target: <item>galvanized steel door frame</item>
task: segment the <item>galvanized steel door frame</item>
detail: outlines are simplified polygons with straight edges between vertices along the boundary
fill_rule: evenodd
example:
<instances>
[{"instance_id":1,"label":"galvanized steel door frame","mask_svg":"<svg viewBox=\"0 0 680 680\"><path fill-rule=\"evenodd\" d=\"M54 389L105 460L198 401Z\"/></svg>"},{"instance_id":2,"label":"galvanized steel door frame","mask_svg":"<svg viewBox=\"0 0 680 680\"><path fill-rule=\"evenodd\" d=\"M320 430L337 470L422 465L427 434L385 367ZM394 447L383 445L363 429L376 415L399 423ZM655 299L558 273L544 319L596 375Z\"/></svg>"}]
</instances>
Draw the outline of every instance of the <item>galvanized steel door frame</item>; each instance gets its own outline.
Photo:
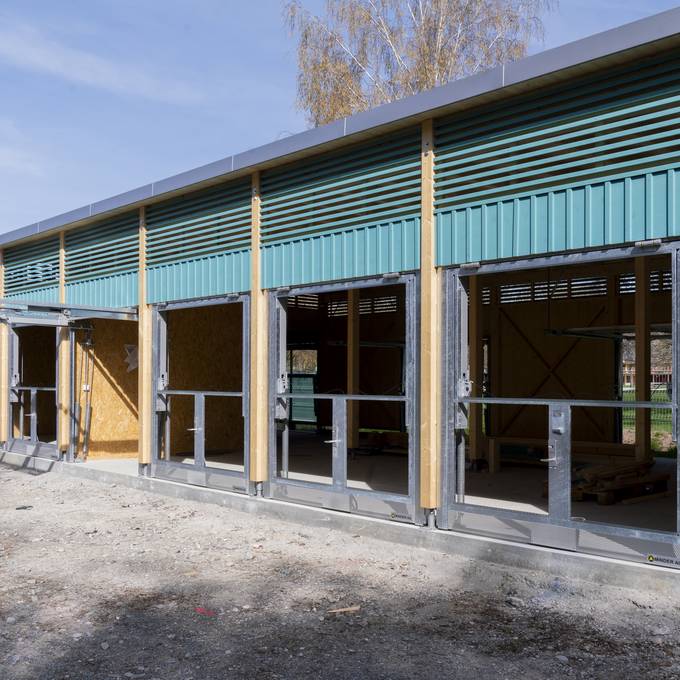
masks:
<instances>
[{"instance_id":1,"label":"galvanized steel door frame","mask_svg":"<svg viewBox=\"0 0 680 680\"><path fill-rule=\"evenodd\" d=\"M269 453L269 470L268 481L264 486L264 493L271 498L393 520L419 524L425 524L425 516L419 504L419 439L417 386L419 321L416 313L419 281L417 273L407 273L322 284L280 288L269 292ZM316 394L305 398L327 399L332 401L333 419L332 460L332 482L328 484L280 477L277 473L277 438L276 423L285 405L281 403L290 398L289 387L281 382L281 366L285 367L286 327L286 300L290 297L387 286L396 284L405 285L406 345L404 362L406 375L404 396L399 398L382 395L360 395ZM352 488L347 485L346 409L348 400L382 401L389 400L403 401L405 405L407 429L409 436L408 465L408 495Z\"/></svg>"},{"instance_id":2,"label":"galvanized steel door frame","mask_svg":"<svg viewBox=\"0 0 680 680\"><path fill-rule=\"evenodd\" d=\"M675 376L680 366L680 240L578 253L469 265L446 269L443 284L444 315L443 360L442 465L441 504L437 512L437 527L444 529L468 532L515 541L680 568L680 457L677 462L676 532L664 532L593 522L575 521L571 515L571 408L580 405L592 407L620 407L621 402L548 399L512 399L470 398L467 347L467 294L461 280L468 276L617 260L639 256L670 255L672 264L672 369ZM466 504L464 498L465 429L467 425L467 406L471 403L521 404L547 407L549 420L549 511L546 515ZM680 390L674 389L669 407L673 413L673 439L677 442L680 425ZM658 408L660 403L644 402L626 402L627 407Z\"/></svg>"},{"instance_id":3,"label":"galvanized steel door frame","mask_svg":"<svg viewBox=\"0 0 680 680\"><path fill-rule=\"evenodd\" d=\"M1 369L7 372L9 423L10 431L6 445L8 449L30 455L45 456L56 459L62 458L57 444L34 441L13 437L12 403L17 403L17 387L18 338L14 329L21 327L33 327L38 326L55 328L57 354L56 355L55 387L44 390L40 388L34 389L35 394L40 391L55 391L55 416L58 430L58 416L57 412L58 390L61 378L59 367L59 329L69 328L69 363L70 367L69 396L70 419L69 430L69 445L65 452L67 461L72 461L75 449L76 425L74 414L75 385L74 364L75 355L74 342L76 323L93 319L137 320L137 311L131 307L119 308L101 307L54 302L46 303L29 300L2 298L0 302L0 322L7 324L9 337L7 364ZM32 429L36 430L35 416L33 416ZM37 399L33 395L31 400L34 404ZM24 389L31 390L31 385Z\"/></svg>"},{"instance_id":4,"label":"galvanized steel door frame","mask_svg":"<svg viewBox=\"0 0 680 680\"><path fill-rule=\"evenodd\" d=\"M154 409L152 425L153 439L150 473L152 477L235 492L255 495L255 485L249 480L250 458L249 406L250 402L250 294L242 293L213 297L152 304L153 396ZM167 367L167 330L165 313L173 310L233 304L242 304L242 392L179 391L167 389L168 380ZM205 462L203 432L205 396L241 396L244 422L244 471L240 472L207 466ZM176 463L163 459L161 455L161 414L167 411L167 398L180 392L194 396L194 402L198 407L194 414L195 422L195 458L193 464Z\"/></svg>"},{"instance_id":5,"label":"galvanized steel door frame","mask_svg":"<svg viewBox=\"0 0 680 680\"><path fill-rule=\"evenodd\" d=\"M7 324L8 334L8 354L6 358L6 365L2 367L7 373L7 381L9 396L7 405L8 431L8 439L5 445L7 450L38 457L43 457L58 460L62 457L57 443L43 442L38 439L37 430L37 392L54 392L54 410L55 434L57 436L59 419L58 414L59 360L59 329L68 324L61 315L54 315L40 323L38 318L23 319L18 315L4 317L1 323ZM37 327L55 328L55 384L52 388L21 385L21 370L19 366L19 337L16 331L21 327ZM29 434L28 438L22 436L25 414L22 400L24 393L30 393ZM19 404L20 414L20 433L17 438L14 434L14 419L13 408L15 404Z\"/></svg>"}]
</instances>

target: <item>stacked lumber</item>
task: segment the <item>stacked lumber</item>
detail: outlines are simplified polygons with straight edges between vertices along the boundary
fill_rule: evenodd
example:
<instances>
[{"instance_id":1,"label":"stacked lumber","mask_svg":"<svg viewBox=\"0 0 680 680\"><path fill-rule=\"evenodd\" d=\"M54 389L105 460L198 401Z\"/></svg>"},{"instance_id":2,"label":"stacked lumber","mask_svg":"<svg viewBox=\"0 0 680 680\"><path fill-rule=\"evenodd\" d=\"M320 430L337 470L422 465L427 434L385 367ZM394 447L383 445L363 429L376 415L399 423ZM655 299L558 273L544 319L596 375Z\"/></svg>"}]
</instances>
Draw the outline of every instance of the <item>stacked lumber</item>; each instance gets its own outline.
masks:
<instances>
[{"instance_id":1,"label":"stacked lumber","mask_svg":"<svg viewBox=\"0 0 680 680\"><path fill-rule=\"evenodd\" d=\"M670 473L664 472L652 472L654 461L603 465L592 465L574 471L572 481L572 501L596 500L599 505L609 505L617 503L629 504L666 496L669 494L668 485L670 478Z\"/></svg>"}]
</instances>

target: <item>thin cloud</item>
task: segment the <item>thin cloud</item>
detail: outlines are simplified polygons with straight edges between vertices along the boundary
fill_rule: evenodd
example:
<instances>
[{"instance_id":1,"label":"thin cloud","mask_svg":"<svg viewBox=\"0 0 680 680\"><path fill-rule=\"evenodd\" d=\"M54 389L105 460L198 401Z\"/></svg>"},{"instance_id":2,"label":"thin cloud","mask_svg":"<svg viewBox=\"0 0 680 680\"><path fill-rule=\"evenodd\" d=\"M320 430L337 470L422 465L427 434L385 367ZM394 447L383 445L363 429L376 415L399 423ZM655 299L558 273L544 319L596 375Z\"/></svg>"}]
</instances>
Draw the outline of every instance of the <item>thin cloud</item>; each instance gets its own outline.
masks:
<instances>
[{"instance_id":1,"label":"thin cloud","mask_svg":"<svg viewBox=\"0 0 680 680\"><path fill-rule=\"evenodd\" d=\"M23 150L6 146L0 141L0 171L37 177L42 176L43 174L39 160L31 154Z\"/></svg>"},{"instance_id":2,"label":"thin cloud","mask_svg":"<svg viewBox=\"0 0 680 680\"><path fill-rule=\"evenodd\" d=\"M9 173L38 177L44 175L44 160L31 146L30 142L11 119L5 118L0 118L0 173Z\"/></svg>"},{"instance_id":3,"label":"thin cloud","mask_svg":"<svg viewBox=\"0 0 680 680\"><path fill-rule=\"evenodd\" d=\"M0 15L0 60L22 69L54 76L64 80L128 96L141 97L158 102L185 105L192 105L204 100L203 94L192 84L155 75L144 71L137 65L122 63L60 43L33 26L10 20Z\"/></svg>"}]
</instances>

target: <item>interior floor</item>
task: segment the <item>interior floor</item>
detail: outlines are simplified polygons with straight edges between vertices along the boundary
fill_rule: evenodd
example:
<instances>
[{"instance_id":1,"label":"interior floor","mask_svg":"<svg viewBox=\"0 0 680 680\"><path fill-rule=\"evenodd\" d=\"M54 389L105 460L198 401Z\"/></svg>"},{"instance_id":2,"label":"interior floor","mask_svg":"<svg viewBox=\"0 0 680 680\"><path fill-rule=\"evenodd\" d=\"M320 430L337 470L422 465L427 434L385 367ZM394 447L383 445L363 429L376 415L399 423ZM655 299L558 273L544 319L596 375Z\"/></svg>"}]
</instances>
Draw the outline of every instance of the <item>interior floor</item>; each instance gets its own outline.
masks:
<instances>
[{"instance_id":1,"label":"interior floor","mask_svg":"<svg viewBox=\"0 0 680 680\"><path fill-rule=\"evenodd\" d=\"M538 467L506 464L496 473L466 471L466 504L547 515L548 510L548 499L544 493L546 470ZM667 496L661 497L652 497L633 503L618 502L612 505L600 505L594 500L572 501L572 519L651 530L676 532L676 496L677 492L676 463L675 458L657 458L652 469L653 473L670 473Z\"/></svg>"},{"instance_id":2,"label":"interior floor","mask_svg":"<svg viewBox=\"0 0 680 680\"><path fill-rule=\"evenodd\" d=\"M139 464L137 456L128 458L118 456L113 458L89 458L86 460L77 460L76 464L84 466L91 469L117 473L135 477L139 475Z\"/></svg>"},{"instance_id":3,"label":"interior floor","mask_svg":"<svg viewBox=\"0 0 680 680\"><path fill-rule=\"evenodd\" d=\"M214 450L206 451L205 456L206 465L210 467L242 473L244 472L244 452L241 450ZM170 462L185 464L194 464L194 458L192 453L185 452L175 454L170 457Z\"/></svg>"},{"instance_id":4,"label":"interior floor","mask_svg":"<svg viewBox=\"0 0 680 680\"><path fill-rule=\"evenodd\" d=\"M347 486L355 489L370 490L404 495L408 494L408 455L404 453L395 453L390 451L368 450L359 449L348 455L347 466ZM289 436L289 464L288 479L326 484L332 483L332 456L331 445L327 443L329 434L325 433L298 431L290 431ZM278 470L281 475L281 446L279 441Z\"/></svg>"}]
</instances>

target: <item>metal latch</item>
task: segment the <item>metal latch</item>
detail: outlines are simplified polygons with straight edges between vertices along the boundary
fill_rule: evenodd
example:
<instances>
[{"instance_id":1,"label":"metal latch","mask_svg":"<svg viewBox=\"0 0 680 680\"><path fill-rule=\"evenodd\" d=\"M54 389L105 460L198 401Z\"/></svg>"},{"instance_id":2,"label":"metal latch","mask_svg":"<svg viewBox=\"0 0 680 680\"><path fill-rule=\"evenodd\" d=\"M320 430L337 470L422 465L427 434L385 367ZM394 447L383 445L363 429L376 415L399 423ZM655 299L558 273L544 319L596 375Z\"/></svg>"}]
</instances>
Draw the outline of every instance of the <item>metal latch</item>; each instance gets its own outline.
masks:
<instances>
[{"instance_id":1,"label":"metal latch","mask_svg":"<svg viewBox=\"0 0 680 680\"><path fill-rule=\"evenodd\" d=\"M557 458L553 455L554 453L554 448L552 445L548 445L548 452L550 457L542 459L540 459L540 462L545 462L549 463L558 461L557 460Z\"/></svg>"}]
</instances>

